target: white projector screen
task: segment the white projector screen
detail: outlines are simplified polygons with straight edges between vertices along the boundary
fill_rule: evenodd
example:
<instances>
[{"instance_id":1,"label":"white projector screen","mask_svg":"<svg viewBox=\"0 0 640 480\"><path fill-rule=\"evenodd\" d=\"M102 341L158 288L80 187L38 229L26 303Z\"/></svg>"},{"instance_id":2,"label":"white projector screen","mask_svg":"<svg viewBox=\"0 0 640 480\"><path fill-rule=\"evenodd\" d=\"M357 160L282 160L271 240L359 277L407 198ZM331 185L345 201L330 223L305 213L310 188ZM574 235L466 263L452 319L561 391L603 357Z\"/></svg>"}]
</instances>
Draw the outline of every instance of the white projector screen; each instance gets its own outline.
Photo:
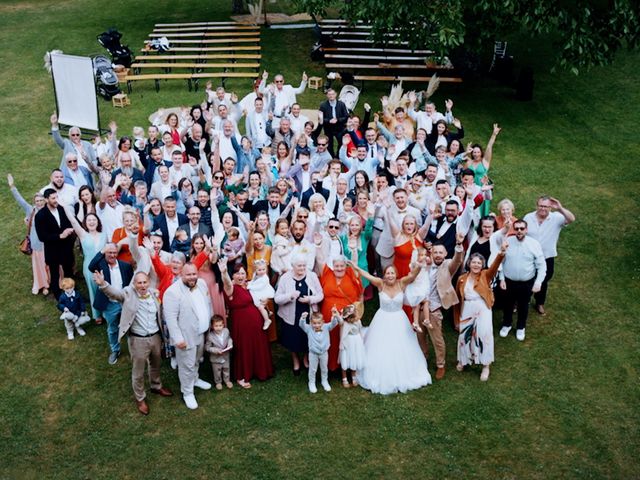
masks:
<instances>
[{"instance_id":1,"label":"white projector screen","mask_svg":"<svg viewBox=\"0 0 640 480\"><path fill-rule=\"evenodd\" d=\"M59 123L68 126L77 126L81 128L95 131L99 131L99 118L92 58L60 54L51 54L52 73L54 84Z\"/></svg>"}]
</instances>

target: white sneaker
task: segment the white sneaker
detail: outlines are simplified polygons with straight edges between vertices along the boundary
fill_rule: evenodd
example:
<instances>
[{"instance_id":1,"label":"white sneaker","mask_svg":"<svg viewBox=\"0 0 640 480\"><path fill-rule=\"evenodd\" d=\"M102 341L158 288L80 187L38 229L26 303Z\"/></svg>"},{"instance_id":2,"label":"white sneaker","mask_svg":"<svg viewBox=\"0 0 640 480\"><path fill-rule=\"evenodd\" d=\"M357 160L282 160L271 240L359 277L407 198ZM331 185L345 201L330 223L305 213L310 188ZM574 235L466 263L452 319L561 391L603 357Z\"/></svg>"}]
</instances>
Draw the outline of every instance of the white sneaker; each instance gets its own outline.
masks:
<instances>
[{"instance_id":1,"label":"white sneaker","mask_svg":"<svg viewBox=\"0 0 640 480\"><path fill-rule=\"evenodd\" d=\"M67 336L68 340L74 340L74 336L73 332L67 332Z\"/></svg>"},{"instance_id":2,"label":"white sneaker","mask_svg":"<svg viewBox=\"0 0 640 480\"><path fill-rule=\"evenodd\" d=\"M311 383L311 381L308 385L309 391L314 394L317 393L317 389L315 383Z\"/></svg>"},{"instance_id":3,"label":"white sneaker","mask_svg":"<svg viewBox=\"0 0 640 480\"><path fill-rule=\"evenodd\" d=\"M198 404L193 394L189 394L191 395L183 395L183 399L188 409L194 410L198 408Z\"/></svg>"},{"instance_id":4,"label":"white sneaker","mask_svg":"<svg viewBox=\"0 0 640 480\"><path fill-rule=\"evenodd\" d=\"M194 386L203 390L208 390L212 388L212 385L209 383L198 378L198 379L195 381Z\"/></svg>"},{"instance_id":5,"label":"white sneaker","mask_svg":"<svg viewBox=\"0 0 640 480\"><path fill-rule=\"evenodd\" d=\"M82 327L76 326L77 333L81 336L85 336L86 334L86 332Z\"/></svg>"},{"instance_id":6,"label":"white sneaker","mask_svg":"<svg viewBox=\"0 0 640 480\"><path fill-rule=\"evenodd\" d=\"M500 337L504 338L508 336L509 332L510 332L512 327L502 327L499 333Z\"/></svg>"},{"instance_id":7,"label":"white sneaker","mask_svg":"<svg viewBox=\"0 0 640 480\"><path fill-rule=\"evenodd\" d=\"M524 341L525 337L525 329L519 329L517 330L516 331L516 337L518 341Z\"/></svg>"},{"instance_id":8,"label":"white sneaker","mask_svg":"<svg viewBox=\"0 0 640 480\"><path fill-rule=\"evenodd\" d=\"M489 366L484 366L481 373L480 378L481 381L486 382L488 379L490 374L490 370Z\"/></svg>"},{"instance_id":9,"label":"white sneaker","mask_svg":"<svg viewBox=\"0 0 640 480\"><path fill-rule=\"evenodd\" d=\"M177 362L176 357L171 357L170 362L171 368L175 370L177 369Z\"/></svg>"},{"instance_id":10,"label":"white sneaker","mask_svg":"<svg viewBox=\"0 0 640 480\"><path fill-rule=\"evenodd\" d=\"M325 382L321 382L322 388L323 386L324 391L329 392L331 391L331 387L328 382L329 381L323 381Z\"/></svg>"}]
</instances>

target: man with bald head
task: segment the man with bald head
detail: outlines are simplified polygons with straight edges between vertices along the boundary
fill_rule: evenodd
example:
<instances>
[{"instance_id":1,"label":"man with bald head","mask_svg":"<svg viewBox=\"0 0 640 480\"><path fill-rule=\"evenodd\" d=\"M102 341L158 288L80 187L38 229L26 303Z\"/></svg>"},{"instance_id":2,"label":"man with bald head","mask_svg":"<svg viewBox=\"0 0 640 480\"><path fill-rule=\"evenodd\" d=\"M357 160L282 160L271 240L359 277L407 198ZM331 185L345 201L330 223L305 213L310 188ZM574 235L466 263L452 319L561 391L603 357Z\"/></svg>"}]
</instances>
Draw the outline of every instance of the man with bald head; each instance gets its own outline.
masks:
<instances>
[{"instance_id":1,"label":"man with bald head","mask_svg":"<svg viewBox=\"0 0 640 480\"><path fill-rule=\"evenodd\" d=\"M148 365L149 379L151 392L165 397L174 395L171 391L163 386L160 378L162 335L162 311L158 291L149 287L149 276L142 271L135 274L131 285L120 288L115 287L106 281L102 273L96 272L93 277L101 291L112 301L122 304L122 311L119 324L118 337L118 342L126 335L132 363L131 381L138 410L143 415L149 414L149 408L146 402L144 379L145 366Z\"/></svg>"},{"instance_id":2,"label":"man with bald head","mask_svg":"<svg viewBox=\"0 0 640 480\"><path fill-rule=\"evenodd\" d=\"M203 354L205 335L209 328L212 311L211 302L207 285L203 280L198 278L198 269L193 263L186 263L182 269L179 280L173 283L165 292L163 298L163 314L169 331L170 341L175 348L181 390L185 404L190 409L198 409L198 404L194 395L194 386L206 390L211 389L211 384L198 378L199 360Z\"/></svg>"},{"instance_id":3,"label":"man with bald head","mask_svg":"<svg viewBox=\"0 0 640 480\"><path fill-rule=\"evenodd\" d=\"M200 159L200 146L201 142L204 138L203 134L204 134L202 126L198 123L194 123L189 132L185 129L182 139L189 162L192 163L192 158L198 163ZM204 147L204 152L207 157L210 153L211 149L205 138Z\"/></svg>"}]
</instances>

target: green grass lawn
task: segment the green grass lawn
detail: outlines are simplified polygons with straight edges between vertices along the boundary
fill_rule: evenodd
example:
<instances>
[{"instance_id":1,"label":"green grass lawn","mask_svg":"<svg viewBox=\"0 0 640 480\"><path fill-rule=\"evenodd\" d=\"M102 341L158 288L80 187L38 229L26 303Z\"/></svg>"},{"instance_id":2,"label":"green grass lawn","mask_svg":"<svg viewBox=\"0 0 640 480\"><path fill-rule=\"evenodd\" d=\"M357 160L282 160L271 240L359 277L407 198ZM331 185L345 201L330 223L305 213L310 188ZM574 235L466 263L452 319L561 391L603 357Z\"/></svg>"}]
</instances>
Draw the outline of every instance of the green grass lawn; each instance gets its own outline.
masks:
<instances>
[{"instance_id":1,"label":"green grass lawn","mask_svg":"<svg viewBox=\"0 0 640 480\"><path fill-rule=\"evenodd\" d=\"M510 91L489 81L442 87L435 97L440 104L450 95L471 139L486 144L494 121L504 127L494 150L492 176L496 184L495 198L511 197L520 215L531 211L540 192L558 197L579 219L563 233L546 317L531 316L526 342L496 338L496 360L489 383L480 384L477 372L455 372L455 332L446 327L449 371L444 381L405 395L375 396L361 390L342 390L335 380L332 393L307 394L305 377L291 377L288 357L280 347L273 347L278 375L267 383L254 383L254 389L199 393L200 410L188 412L178 396L168 399L150 398L151 415L143 417L136 412L130 385L130 362L124 355L116 366L107 365L108 348L103 327L89 327L87 337L68 342L52 301L30 295L30 261L16 250L24 231L23 216L6 188L1 188L0 276L4 281L0 312L0 478L310 478L576 478L639 478L638 318L639 311L638 214L640 93L637 84L640 55L623 52L611 67L599 68L578 77L564 73L549 75L550 51L546 43L521 41L513 51L518 61L531 64L537 73L534 102L515 102ZM18 187L27 197L47 182L49 171L59 164L60 152L47 133L54 104L51 79L41 64L44 51L58 48L71 55L103 53L94 37L109 26L117 26L134 51L157 22L224 20L231 2L126 2L32 0L0 3L0 78L2 131L0 174L14 173ZM146 117L159 107L200 103L203 92L189 93L183 83L164 83L158 95L151 82L135 85L130 108L119 110L100 100L103 126L114 118L125 132L135 125L146 125ZM312 41L310 32L269 30L262 33L263 64L271 73L282 72L294 84L303 70L310 74L323 74L322 65L307 60ZM369 84L360 99L374 104L387 87ZM299 99L306 108L316 107L323 95L310 90ZM162 371L165 383L178 392L178 376L168 368ZM243 95L250 88L247 81L228 83Z\"/></svg>"}]
</instances>

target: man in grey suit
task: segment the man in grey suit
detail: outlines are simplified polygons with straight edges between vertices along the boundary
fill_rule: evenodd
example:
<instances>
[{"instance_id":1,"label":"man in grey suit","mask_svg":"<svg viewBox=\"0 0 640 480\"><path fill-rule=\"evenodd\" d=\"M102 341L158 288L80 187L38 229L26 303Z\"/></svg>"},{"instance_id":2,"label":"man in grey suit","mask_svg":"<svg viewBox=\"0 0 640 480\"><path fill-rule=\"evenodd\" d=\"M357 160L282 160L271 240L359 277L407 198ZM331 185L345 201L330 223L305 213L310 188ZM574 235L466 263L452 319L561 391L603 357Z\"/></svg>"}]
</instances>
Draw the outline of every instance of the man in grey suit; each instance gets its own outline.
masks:
<instances>
[{"instance_id":1,"label":"man in grey suit","mask_svg":"<svg viewBox=\"0 0 640 480\"><path fill-rule=\"evenodd\" d=\"M419 210L412 206L408 205L408 196L406 190L402 189L396 189L393 193L393 203L389 206L381 205L377 205L378 208L388 210L388 215L393 216L396 220L397 224L401 226L405 216L412 215L416 220L418 227L422 226L422 216ZM380 260L379 265L379 271L381 272L388 266L393 264L395 240L392 235L389 227L382 229L375 251ZM381 211L383 219L386 213Z\"/></svg>"},{"instance_id":2,"label":"man in grey suit","mask_svg":"<svg viewBox=\"0 0 640 480\"><path fill-rule=\"evenodd\" d=\"M50 119L52 127L51 129L52 137L56 143L63 151L60 167L61 169L65 164L65 158L67 154L72 153L77 155L78 165L90 169L95 167L97 163L95 151L90 143L81 139L81 132L79 128L74 126L69 129L69 139L65 139L60 135L57 115L53 113Z\"/></svg>"},{"instance_id":3,"label":"man in grey suit","mask_svg":"<svg viewBox=\"0 0 640 480\"><path fill-rule=\"evenodd\" d=\"M148 415L149 408L146 402L144 383L145 366L149 364L149 376L151 392L166 397L174 395L168 388L163 387L160 377L162 336L162 313L158 291L149 287L149 276L143 272L137 272L134 276L132 286L117 288L106 282L102 272L94 272L94 278L95 282L106 296L111 300L122 303L122 311L119 324L118 341L128 334L128 346L132 361L132 386L138 410L142 415Z\"/></svg>"},{"instance_id":4,"label":"man in grey suit","mask_svg":"<svg viewBox=\"0 0 640 480\"><path fill-rule=\"evenodd\" d=\"M190 409L197 409L198 405L194 393L194 386L206 390L211 389L211 384L198 378L199 359L203 356L205 334L209 328L212 311L208 288L204 280L198 278L198 271L195 265L187 262L182 269L181 278L166 290L163 299L163 312L166 323L169 330L170 342L176 349L176 358L181 389L186 406Z\"/></svg>"}]
</instances>

